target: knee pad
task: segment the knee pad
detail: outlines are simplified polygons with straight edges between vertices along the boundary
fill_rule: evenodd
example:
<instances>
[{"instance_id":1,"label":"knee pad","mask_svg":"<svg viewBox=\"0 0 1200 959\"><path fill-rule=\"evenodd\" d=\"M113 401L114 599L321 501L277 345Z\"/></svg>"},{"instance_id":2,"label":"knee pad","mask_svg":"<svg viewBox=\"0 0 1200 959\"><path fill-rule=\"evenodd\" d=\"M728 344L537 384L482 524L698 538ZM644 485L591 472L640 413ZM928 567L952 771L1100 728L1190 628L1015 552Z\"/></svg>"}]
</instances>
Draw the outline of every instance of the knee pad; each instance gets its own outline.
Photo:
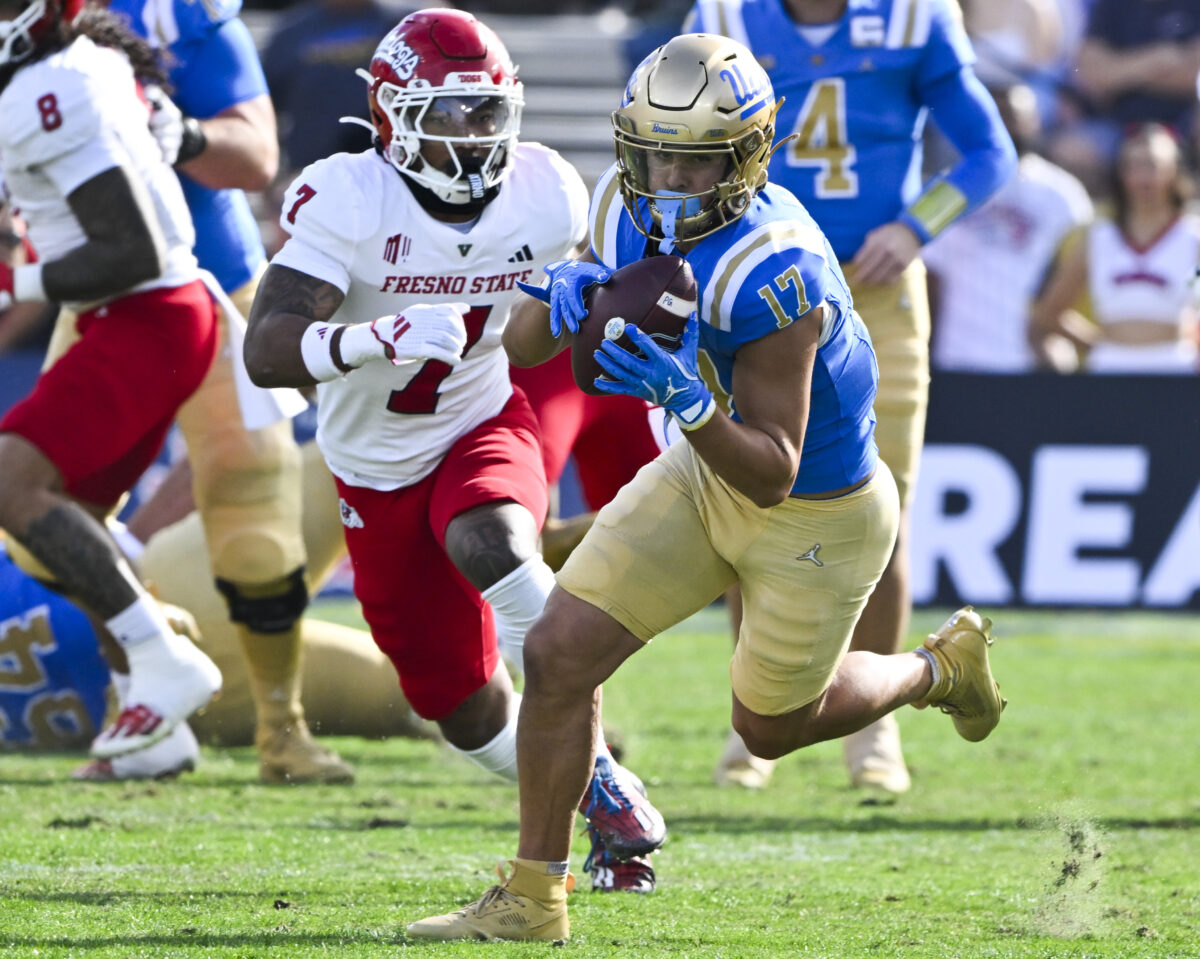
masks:
<instances>
[{"instance_id":1,"label":"knee pad","mask_svg":"<svg viewBox=\"0 0 1200 959\"><path fill-rule=\"evenodd\" d=\"M304 567L299 567L283 580L271 584L251 587L219 578L215 580L216 587L228 604L231 621L243 625L258 633L280 633L290 630L300 618L308 605L308 592L304 575Z\"/></svg>"}]
</instances>

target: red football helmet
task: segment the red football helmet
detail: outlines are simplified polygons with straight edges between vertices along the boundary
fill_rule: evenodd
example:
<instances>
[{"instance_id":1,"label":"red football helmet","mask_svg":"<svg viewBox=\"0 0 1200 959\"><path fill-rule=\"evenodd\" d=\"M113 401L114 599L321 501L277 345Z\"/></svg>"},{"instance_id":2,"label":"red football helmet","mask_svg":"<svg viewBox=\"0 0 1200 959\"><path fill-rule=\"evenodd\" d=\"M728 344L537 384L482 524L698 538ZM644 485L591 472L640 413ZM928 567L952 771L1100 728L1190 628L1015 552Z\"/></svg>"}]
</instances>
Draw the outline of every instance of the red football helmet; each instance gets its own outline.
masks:
<instances>
[{"instance_id":1,"label":"red football helmet","mask_svg":"<svg viewBox=\"0 0 1200 959\"><path fill-rule=\"evenodd\" d=\"M12 20L0 21L0 68L23 61L33 54L41 40L67 16L62 0L30 0Z\"/></svg>"},{"instance_id":2,"label":"red football helmet","mask_svg":"<svg viewBox=\"0 0 1200 959\"><path fill-rule=\"evenodd\" d=\"M378 45L368 70L357 71L369 84L368 98L372 123L386 159L400 172L433 191L442 201L454 204L478 202L505 177L517 139L524 92L507 51L495 33L469 13L448 9L429 9L413 13L401 21ZM423 157L422 147L440 143L445 151L431 150Z\"/></svg>"}]
</instances>

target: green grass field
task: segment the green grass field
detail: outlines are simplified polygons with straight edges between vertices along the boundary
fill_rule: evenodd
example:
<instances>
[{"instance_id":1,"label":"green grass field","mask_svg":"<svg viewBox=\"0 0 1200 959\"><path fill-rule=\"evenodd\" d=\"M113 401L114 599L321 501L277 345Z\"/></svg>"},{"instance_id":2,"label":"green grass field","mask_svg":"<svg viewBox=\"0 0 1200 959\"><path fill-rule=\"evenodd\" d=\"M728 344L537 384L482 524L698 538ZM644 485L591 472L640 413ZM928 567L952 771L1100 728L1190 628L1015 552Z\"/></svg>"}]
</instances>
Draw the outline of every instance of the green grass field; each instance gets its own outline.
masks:
<instances>
[{"instance_id":1,"label":"green grass field","mask_svg":"<svg viewBox=\"0 0 1200 959\"><path fill-rule=\"evenodd\" d=\"M1200 617L996 613L994 667L1011 704L998 730L982 745L958 740L947 716L905 709L899 714L915 788L895 805L869 805L846 785L839 744L823 744L783 760L770 787L759 794L714 788L709 776L728 727L727 636L722 612L712 609L659 639L624 668L606 689L606 720L623 733L628 763L644 777L670 828L667 846L655 856L659 889L649 897L578 892L571 897L573 937L561 954L579 957L1099 957L1200 957L1200 762L1195 754L1200 725ZM261 787L252 750L206 751L201 769L175 783L102 786L65 781L76 757L5 755L0 775L0 954L6 957L544 955L554 947L530 944L420 943L404 937L405 923L476 899L493 880L493 865L516 849L516 791L430 742L335 740L359 771L354 787ZM938 627L941 615L925 610L914 617L915 634ZM321 605L320 614L350 621L348 604ZM572 851L577 874L587 850L582 836Z\"/></svg>"}]
</instances>

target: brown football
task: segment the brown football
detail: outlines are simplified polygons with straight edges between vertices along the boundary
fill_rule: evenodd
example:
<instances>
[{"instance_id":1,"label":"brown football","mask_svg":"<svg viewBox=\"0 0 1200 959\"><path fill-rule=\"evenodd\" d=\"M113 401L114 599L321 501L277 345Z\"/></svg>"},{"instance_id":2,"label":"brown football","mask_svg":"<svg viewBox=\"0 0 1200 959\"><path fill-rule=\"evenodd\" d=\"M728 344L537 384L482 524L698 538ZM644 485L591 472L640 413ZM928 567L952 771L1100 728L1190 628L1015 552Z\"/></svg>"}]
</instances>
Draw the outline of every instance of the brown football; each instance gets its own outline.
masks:
<instances>
[{"instance_id":1,"label":"brown football","mask_svg":"<svg viewBox=\"0 0 1200 959\"><path fill-rule=\"evenodd\" d=\"M581 390L592 395L608 395L594 387L594 379L605 375L593 356L605 338L613 339L625 350L638 353L624 329L625 323L633 323L665 350L672 352L679 347L688 317L697 306L697 288L690 266L684 258L668 255L651 257L634 262L615 271L604 284L593 286L584 297L587 313L574 337L571 352L572 369L575 381Z\"/></svg>"}]
</instances>

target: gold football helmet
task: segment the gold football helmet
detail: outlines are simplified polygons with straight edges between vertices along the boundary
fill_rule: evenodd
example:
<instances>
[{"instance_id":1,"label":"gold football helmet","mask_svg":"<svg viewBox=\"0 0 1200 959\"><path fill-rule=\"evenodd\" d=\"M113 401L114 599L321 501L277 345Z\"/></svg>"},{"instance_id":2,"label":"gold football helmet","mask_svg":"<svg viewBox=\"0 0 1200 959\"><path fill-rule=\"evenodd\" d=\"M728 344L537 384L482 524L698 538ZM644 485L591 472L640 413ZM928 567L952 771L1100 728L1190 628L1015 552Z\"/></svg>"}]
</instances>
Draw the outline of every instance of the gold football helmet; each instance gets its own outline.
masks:
<instances>
[{"instance_id":1,"label":"gold football helmet","mask_svg":"<svg viewBox=\"0 0 1200 959\"><path fill-rule=\"evenodd\" d=\"M755 194L765 186L778 106L768 77L746 46L722 36L685 33L655 50L634 70L625 90L620 108L613 115L619 183L625 205L638 229L648 237L662 237L665 250L672 242L695 241L738 219L746 210ZM711 188L695 194L651 189L649 169L654 160L665 161L673 156L682 161L702 162L720 157L725 171Z\"/></svg>"}]
</instances>

